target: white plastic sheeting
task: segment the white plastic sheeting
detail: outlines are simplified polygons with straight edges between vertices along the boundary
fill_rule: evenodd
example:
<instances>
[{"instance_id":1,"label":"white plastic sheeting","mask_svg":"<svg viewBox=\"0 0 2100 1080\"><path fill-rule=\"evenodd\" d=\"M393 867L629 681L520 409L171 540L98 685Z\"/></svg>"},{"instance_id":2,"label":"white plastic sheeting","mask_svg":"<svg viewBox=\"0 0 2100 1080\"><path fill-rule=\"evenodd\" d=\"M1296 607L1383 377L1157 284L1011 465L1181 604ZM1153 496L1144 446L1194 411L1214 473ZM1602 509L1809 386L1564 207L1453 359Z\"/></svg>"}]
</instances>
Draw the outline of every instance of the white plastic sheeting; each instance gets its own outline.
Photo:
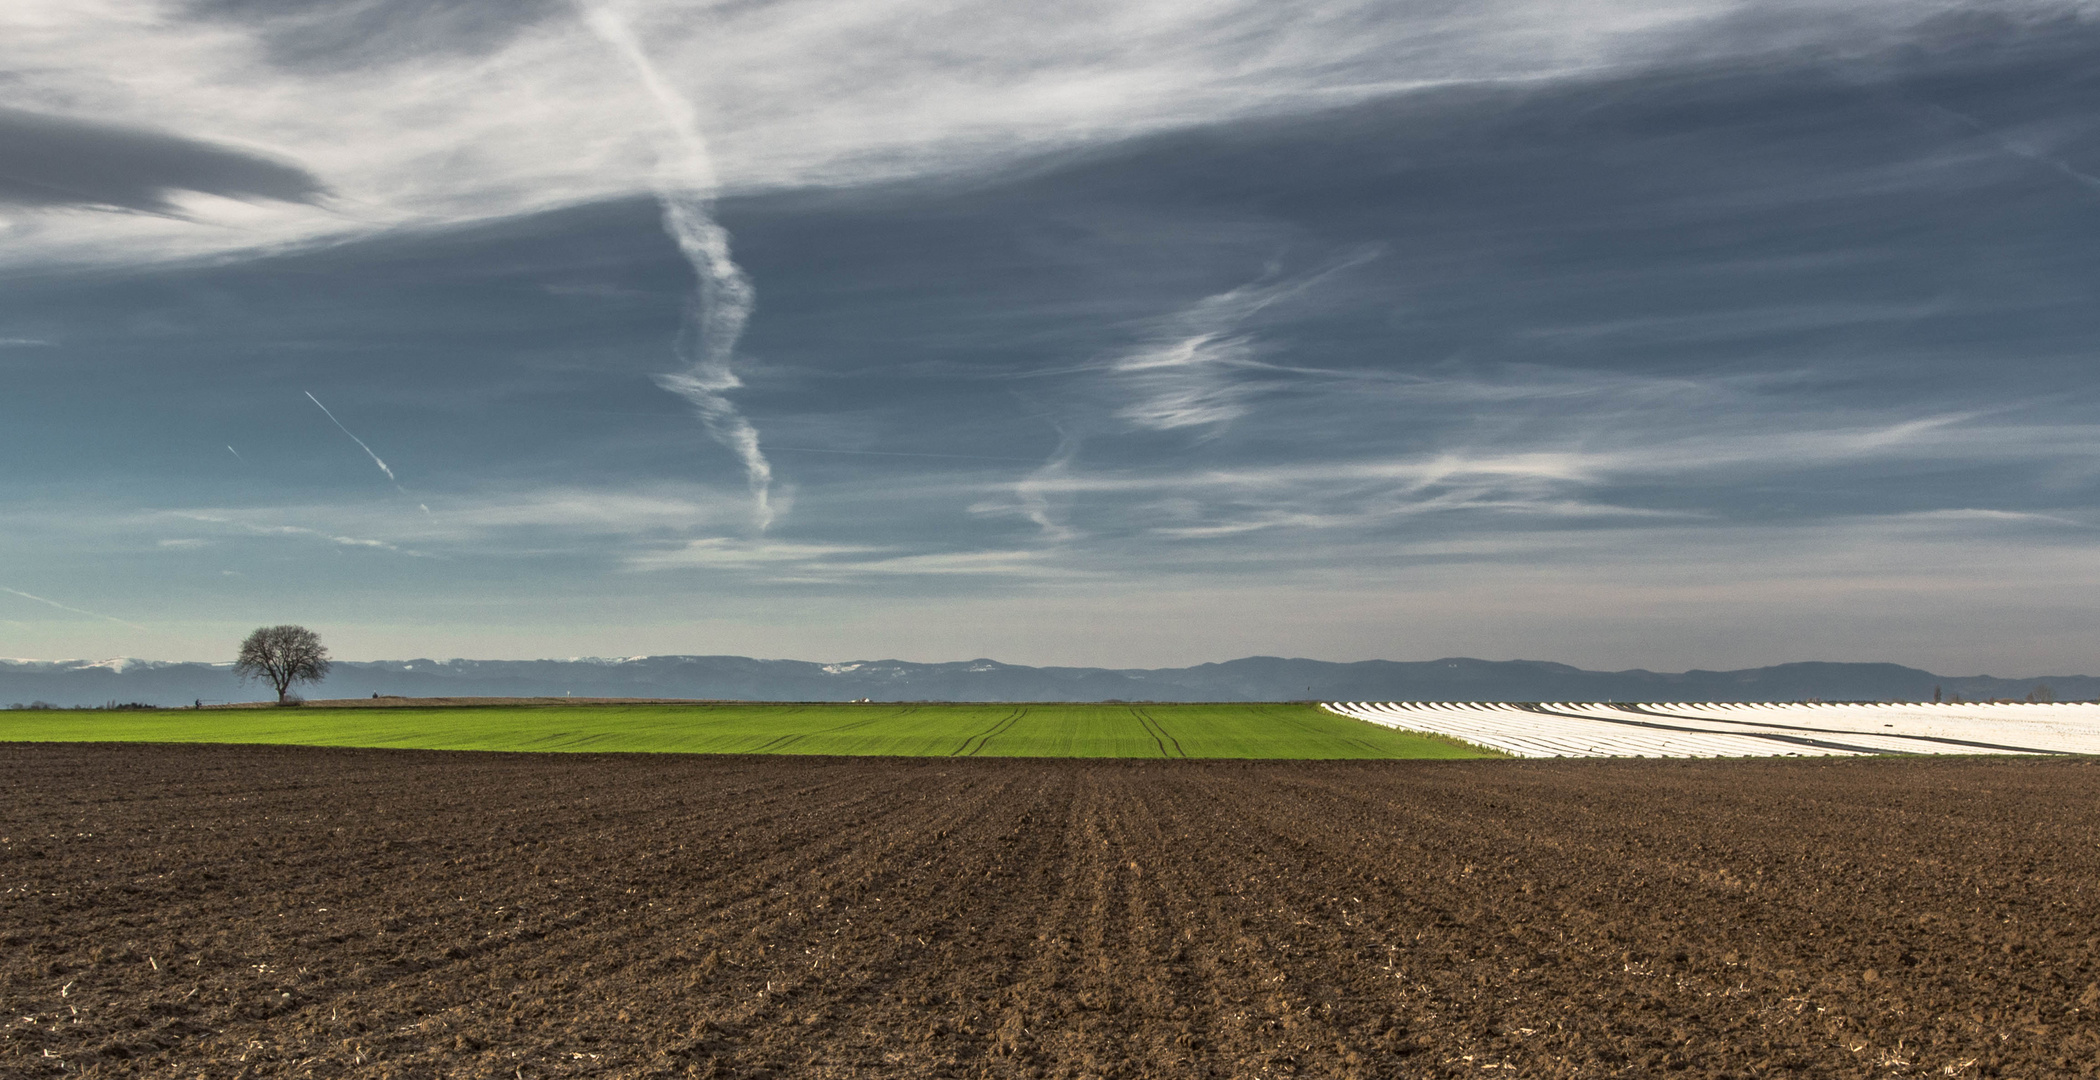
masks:
<instances>
[{"instance_id":1,"label":"white plastic sheeting","mask_svg":"<svg viewBox=\"0 0 2100 1080\"><path fill-rule=\"evenodd\" d=\"M1524 757L1704 757L1890 754L2100 753L2100 704L1938 704L1676 703L1624 704L1586 703L1342 702L1326 704L1329 711L1389 727L1445 735Z\"/></svg>"}]
</instances>

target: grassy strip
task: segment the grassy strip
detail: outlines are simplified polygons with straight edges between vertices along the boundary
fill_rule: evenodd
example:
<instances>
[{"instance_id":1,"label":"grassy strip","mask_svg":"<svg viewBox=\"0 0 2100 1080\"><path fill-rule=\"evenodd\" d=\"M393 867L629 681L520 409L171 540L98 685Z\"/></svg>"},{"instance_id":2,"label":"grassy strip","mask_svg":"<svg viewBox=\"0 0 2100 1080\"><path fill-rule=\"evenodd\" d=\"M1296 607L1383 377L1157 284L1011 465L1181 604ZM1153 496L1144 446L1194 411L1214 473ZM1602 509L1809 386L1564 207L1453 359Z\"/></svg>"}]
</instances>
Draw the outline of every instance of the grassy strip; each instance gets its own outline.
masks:
<instances>
[{"instance_id":1,"label":"grassy strip","mask_svg":"<svg viewBox=\"0 0 2100 1080\"><path fill-rule=\"evenodd\" d=\"M726 704L444 707L439 708L179 710L140 712L0 712L0 741L196 742L555 752L644 752L1127 758L1162 757L1255 759L1454 758L1493 756L1493 752L1438 736L1393 730L1300 704L852 704L730 703Z\"/></svg>"}]
</instances>

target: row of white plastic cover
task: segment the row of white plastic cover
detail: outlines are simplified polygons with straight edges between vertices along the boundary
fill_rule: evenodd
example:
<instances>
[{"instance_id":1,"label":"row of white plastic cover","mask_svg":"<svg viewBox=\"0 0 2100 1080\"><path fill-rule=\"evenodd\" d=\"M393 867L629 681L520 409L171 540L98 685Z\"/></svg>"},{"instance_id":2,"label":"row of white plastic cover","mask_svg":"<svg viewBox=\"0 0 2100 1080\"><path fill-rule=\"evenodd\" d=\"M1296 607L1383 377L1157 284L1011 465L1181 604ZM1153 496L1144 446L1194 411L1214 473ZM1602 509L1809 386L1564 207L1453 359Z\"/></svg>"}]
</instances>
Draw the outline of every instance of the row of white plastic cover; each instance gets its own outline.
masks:
<instances>
[{"instance_id":1,"label":"row of white plastic cover","mask_svg":"<svg viewBox=\"0 0 2100 1080\"><path fill-rule=\"evenodd\" d=\"M1879 754L2100 753L2100 704L1967 704L1657 703L1653 704L1440 702L1345 702L1326 705L1333 712L1389 727L1440 734L1525 757L1705 757Z\"/></svg>"}]
</instances>

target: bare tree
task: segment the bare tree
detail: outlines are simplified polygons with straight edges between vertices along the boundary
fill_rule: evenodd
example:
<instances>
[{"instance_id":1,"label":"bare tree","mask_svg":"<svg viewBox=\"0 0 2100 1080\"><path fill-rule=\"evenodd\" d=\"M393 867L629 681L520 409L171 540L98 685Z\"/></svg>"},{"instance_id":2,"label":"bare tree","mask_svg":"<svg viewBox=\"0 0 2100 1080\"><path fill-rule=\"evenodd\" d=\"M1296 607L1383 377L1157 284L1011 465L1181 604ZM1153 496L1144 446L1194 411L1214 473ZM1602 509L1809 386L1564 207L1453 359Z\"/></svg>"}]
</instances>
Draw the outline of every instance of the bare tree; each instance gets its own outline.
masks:
<instances>
[{"instance_id":1,"label":"bare tree","mask_svg":"<svg viewBox=\"0 0 2100 1080\"><path fill-rule=\"evenodd\" d=\"M276 689L279 704L287 704L289 687L296 682L319 683L332 668L326 648L312 631L296 625L280 625L255 629L242 644L233 670L245 680L267 681Z\"/></svg>"}]
</instances>

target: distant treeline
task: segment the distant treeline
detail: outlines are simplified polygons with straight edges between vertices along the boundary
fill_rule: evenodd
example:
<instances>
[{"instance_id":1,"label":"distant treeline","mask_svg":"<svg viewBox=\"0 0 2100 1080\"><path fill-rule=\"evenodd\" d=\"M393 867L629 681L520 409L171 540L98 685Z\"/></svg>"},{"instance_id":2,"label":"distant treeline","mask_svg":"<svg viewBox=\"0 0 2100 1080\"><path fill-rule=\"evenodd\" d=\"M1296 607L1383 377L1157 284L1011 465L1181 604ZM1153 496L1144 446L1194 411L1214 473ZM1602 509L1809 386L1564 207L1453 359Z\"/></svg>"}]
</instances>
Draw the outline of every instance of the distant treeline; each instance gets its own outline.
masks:
<instances>
[{"instance_id":1,"label":"distant treeline","mask_svg":"<svg viewBox=\"0 0 2100 1080\"><path fill-rule=\"evenodd\" d=\"M150 710L161 708L161 706L140 702L119 702L112 700L100 705L62 705L40 700L27 703L16 702L5 706L8 711L119 711Z\"/></svg>"},{"instance_id":2,"label":"distant treeline","mask_svg":"<svg viewBox=\"0 0 2100 1080\"><path fill-rule=\"evenodd\" d=\"M337 662L327 681L306 690L313 699L373 697L536 697L665 698L768 701L1093 701L1234 702L1311 700L1676 702L1881 701L1951 701L2100 700L2100 677L2077 675L2027 677L1947 676L1894 664L1806 662L1730 671L1590 671L1554 662L1477 660L1331 662L1261 656L1184 668L1126 669L1021 666L986 660L933 663L882 660L825 664L728 656L660 656L619 659ZM0 699L113 709L120 702L173 706L255 700L273 696L253 685L243 686L227 665L141 661L16 663L0 661Z\"/></svg>"}]
</instances>

